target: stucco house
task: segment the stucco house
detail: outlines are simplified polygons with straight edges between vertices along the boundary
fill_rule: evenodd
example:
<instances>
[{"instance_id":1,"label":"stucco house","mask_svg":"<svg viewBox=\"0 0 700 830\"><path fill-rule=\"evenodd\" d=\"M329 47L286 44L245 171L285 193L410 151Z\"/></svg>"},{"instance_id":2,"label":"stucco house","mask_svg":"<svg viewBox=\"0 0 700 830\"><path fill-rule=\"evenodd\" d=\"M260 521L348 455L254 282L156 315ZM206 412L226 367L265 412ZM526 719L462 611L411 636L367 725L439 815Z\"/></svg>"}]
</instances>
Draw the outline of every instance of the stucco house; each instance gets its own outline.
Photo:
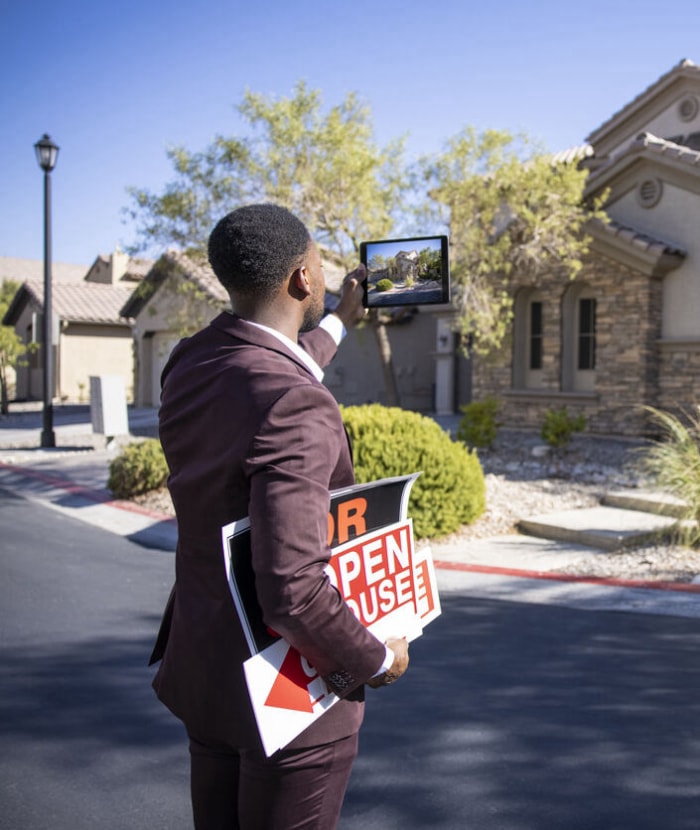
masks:
<instances>
[{"instance_id":1,"label":"stucco house","mask_svg":"<svg viewBox=\"0 0 700 830\"><path fill-rule=\"evenodd\" d=\"M160 398L160 376L172 348L181 337L204 326L229 304L228 295L208 266L197 262L183 253L170 249L153 263L143 280L124 302L120 309L121 316L132 321L134 361L134 399L137 406L143 407L158 406Z\"/></svg>"},{"instance_id":2,"label":"stucco house","mask_svg":"<svg viewBox=\"0 0 700 830\"><path fill-rule=\"evenodd\" d=\"M61 268L52 267L53 354L55 387L53 397L58 400L88 401L90 375L118 375L122 377L128 401L133 399L134 361L132 343L132 321L120 315L120 310L150 265L150 261L132 259L127 254L117 251L106 256L100 254L79 280L73 270L61 276ZM4 325L12 325L25 343L41 343L44 290L43 277L33 276L23 280L2 321ZM41 400L43 393L43 356L40 348L28 354L27 365L19 367L16 374L15 400Z\"/></svg>"},{"instance_id":3,"label":"stucco house","mask_svg":"<svg viewBox=\"0 0 700 830\"><path fill-rule=\"evenodd\" d=\"M700 76L700 67L683 60L592 132L578 157L589 170L585 196L609 193L605 207L610 223L590 223L591 250L581 273L572 281L555 273L533 284L515 275L508 287L515 303L512 335L500 353L474 359L472 382L475 400L492 394L502 402L501 421L510 426L541 427L548 409L565 407L573 415L584 413L588 432L635 436L646 434L648 421L643 405L675 410L700 402Z\"/></svg>"}]
</instances>

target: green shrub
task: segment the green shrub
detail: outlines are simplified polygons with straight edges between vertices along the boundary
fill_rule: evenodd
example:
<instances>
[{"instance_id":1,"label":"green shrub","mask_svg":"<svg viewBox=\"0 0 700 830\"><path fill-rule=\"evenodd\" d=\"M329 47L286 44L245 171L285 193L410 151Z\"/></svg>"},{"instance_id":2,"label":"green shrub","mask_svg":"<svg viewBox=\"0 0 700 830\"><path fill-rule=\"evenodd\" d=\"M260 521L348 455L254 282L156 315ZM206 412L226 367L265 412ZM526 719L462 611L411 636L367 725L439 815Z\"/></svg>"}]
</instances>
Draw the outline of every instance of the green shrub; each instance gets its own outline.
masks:
<instances>
[{"instance_id":1,"label":"green shrub","mask_svg":"<svg viewBox=\"0 0 700 830\"><path fill-rule=\"evenodd\" d=\"M156 439L148 439L141 442L133 443L126 446L120 455L111 462L109 467L108 488L117 498L128 498L155 490L166 485L168 474L168 469L160 442Z\"/></svg>"},{"instance_id":2,"label":"green shrub","mask_svg":"<svg viewBox=\"0 0 700 830\"><path fill-rule=\"evenodd\" d=\"M356 477L359 483L422 471L411 491L409 514L413 519L415 538L438 537L455 531L462 525L475 521L485 510L485 485L482 468L475 452L467 450L463 444L452 441L434 420L416 413L374 404L341 408L343 418L352 442Z\"/></svg>"},{"instance_id":3,"label":"green shrub","mask_svg":"<svg viewBox=\"0 0 700 830\"><path fill-rule=\"evenodd\" d=\"M389 278L384 278L377 282L375 287L377 292L382 292L390 290L394 287L392 282Z\"/></svg>"},{"instance_id":4,"label":"green shrub","mask_svg":"<svg viewBox=\"0 0 700 830\"><path fill-rule=\"evenodd\" d=\"M461 441L473 448L489 448L495 440L499 425L497 418L500 405L499 401L493 396L488 396L481 401L475 401L461 407L461 411L464 416L460 421L457 432L457 440Z\"/></svg>"},{"instance_id":5,"label":"green shrub","mask_svg":"<svg viewBox=\"0 0 700 830\"><path fill-rule=\"evenodd\" d=\"M585 427L585 418L582 413L575 417L569 415L565 407L558 409L551 409L546 412L545 419L541 432L541 437L552 447L558 449L563 449L567 447L573 433L582 431Z\"/></svg>"},{"instance_id":6,"label":"green shrub","mask_svg":"<svg viewBox=\"0 0 700 830\"><path fill-rule=\"evenodd\" d=\"M653 477L660 488L669 492L681 500L685 506L682 517L683 521L679 528L678 536L681 541L697 546L700 542L700 408L694 413L685 413L683 421L679 416L650 407L645 407L654 424L660 430L660 438L642 451L642 467Z\"/></svg>"}]
</instances>

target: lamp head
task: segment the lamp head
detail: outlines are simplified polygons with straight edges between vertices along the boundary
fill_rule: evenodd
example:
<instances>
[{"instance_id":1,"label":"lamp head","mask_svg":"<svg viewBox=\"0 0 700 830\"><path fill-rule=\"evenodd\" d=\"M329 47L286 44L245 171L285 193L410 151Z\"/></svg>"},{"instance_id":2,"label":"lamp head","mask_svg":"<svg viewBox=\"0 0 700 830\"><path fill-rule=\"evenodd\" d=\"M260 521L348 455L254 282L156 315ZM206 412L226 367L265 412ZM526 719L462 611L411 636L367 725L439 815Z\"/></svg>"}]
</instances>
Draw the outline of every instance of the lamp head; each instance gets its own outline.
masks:
<instances>
[{"instance_id":1,"label":"lamp head","mask_svg":"<svg viewBox=\"0 0 700 830\"><path fill-rule=\"evenodd\" d=\"M46 172L51 172L54 168L56 164L59 148L51 139L49 135L45 133L41 139L34 145L39 166Z\"/></svg>"}]
</instances>

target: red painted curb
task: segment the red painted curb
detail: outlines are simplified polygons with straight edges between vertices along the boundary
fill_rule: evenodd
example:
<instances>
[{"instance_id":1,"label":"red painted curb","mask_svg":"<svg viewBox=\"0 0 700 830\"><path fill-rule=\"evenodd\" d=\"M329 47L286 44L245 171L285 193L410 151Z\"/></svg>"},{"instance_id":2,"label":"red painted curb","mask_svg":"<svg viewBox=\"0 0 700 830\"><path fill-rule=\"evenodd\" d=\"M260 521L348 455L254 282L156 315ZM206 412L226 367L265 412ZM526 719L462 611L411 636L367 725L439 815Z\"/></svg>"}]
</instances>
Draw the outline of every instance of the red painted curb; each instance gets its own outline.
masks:
<instances>
[{"instance_id":1,"label":"red painted curb","mask_svg":"<svg viewBox=\"0 0 700 830\"><path fill-rule=\"evenodd\" d=\"M628 580L616 578L590 577L559 573L508 568L434 560L434 565L437 569L454 571L479 573L563 582L592 584L619 587L671 591L687 593L700 594L700 585L696 584L677 582L668 582L644 580Z\"/></svg>"},{"instance_id":2,"label":"red painted curb","mask_svg":"<svg viewBox=\"0 0 700 830\"><path fill-rule=\"evenodd\" d=\"M562 582L590 584L651 590L659 590L695 594L700 594L700 585L680 582L664 582L644 580L629 580L613 578L586 577L567 574L452 562L434 560L434 568L450 571L478 573ZM144 508L132 502L112 499L109 495L77 485L68 479L0 461L0 467L64 490L67 492L82 496L96 503L102 503L115 508L151 517L157 520L175 522L174 517Z\"/></svg>"},{"instance_id":3,"label":"red painted curb","mask_svg":"<svg viewBox=\"0 0 700 830\"><path fill-rule=\"evenodd\" d=\"M75 495L79 495L98 504L102 504L129 512L146 516L162 521L176 522L173 516L148 509L129 501L114 499L107 493L102 493L76 484L68 479L62 478L58 476L27 468L5 463L0 461L0 468L8 469L25 477L36 480Z\"/></svg>"}]
</instances>

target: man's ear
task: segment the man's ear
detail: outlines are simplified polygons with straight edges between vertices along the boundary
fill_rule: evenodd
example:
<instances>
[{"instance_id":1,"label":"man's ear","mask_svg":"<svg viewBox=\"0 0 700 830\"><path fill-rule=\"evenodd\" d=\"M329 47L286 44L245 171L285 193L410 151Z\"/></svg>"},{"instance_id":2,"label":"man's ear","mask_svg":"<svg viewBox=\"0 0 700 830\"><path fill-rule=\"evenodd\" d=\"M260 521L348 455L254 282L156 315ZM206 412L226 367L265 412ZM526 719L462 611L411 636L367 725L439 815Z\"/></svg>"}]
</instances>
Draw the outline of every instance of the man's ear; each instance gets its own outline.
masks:
<instances>
[{"instance_id":1,"label":"man's ear","mask_svg":"<svg viewBox=\"0 0 700 830\"><path fill-rule=\"evenodd\" d=\"M291 279L291 284L295 290L299 291L304 296L309 296L311 293L311 286L308 269L304 265L294 270Z\"/></svg>"}]
</instances>

